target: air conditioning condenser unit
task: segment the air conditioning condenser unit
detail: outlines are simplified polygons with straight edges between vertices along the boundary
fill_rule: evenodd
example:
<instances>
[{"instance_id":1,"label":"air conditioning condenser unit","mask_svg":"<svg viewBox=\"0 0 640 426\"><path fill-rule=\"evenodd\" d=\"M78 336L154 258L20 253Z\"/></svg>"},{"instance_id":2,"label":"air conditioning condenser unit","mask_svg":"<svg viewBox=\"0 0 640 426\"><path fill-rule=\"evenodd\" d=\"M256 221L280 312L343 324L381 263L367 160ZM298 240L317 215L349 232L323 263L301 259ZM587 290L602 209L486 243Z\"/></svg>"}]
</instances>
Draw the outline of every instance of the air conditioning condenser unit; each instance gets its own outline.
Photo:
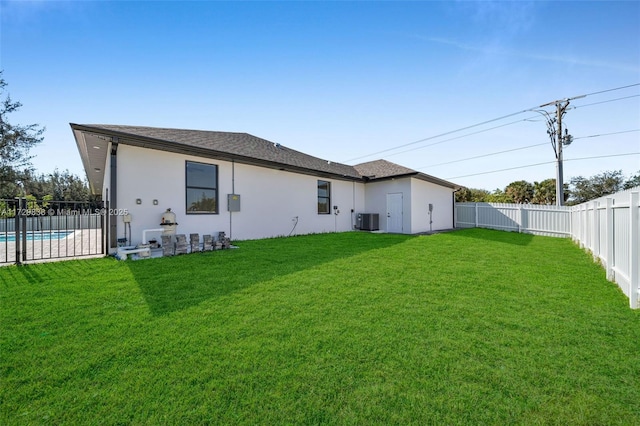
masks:
<instances>
[{"instance_id":1,"label":"air conditioning condenser unit","mask_svg":"<svg viewBox=\"0 0 640 426\"><path fill-rule=\"evenodd\" d=\"M379 213L359 213L357 216L357 222L356 227L361 230L372 231L379 230Z\"/></svg>"}]
</instances>

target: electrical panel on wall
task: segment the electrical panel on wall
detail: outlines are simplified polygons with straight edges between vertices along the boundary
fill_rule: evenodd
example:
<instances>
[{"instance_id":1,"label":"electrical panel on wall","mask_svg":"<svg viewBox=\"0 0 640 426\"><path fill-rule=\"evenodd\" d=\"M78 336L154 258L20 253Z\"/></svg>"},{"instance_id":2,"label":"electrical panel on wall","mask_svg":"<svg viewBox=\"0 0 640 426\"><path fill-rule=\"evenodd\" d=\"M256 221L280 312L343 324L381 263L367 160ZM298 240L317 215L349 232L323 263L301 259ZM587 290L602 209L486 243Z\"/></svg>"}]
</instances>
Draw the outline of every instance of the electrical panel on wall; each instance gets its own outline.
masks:
<instances>
[{"instance_id":1,"label":"electrical panel on wall","mask_svg":"<svg viewBox=\"0 0 640 426\"><path fill-rule=\"evenodd\" d=\"M228 193L227 198L228 204L227 202L229 212L239 212L240 210L240 195L236 194L229 194Z\"/></svg>"}]
</instances>

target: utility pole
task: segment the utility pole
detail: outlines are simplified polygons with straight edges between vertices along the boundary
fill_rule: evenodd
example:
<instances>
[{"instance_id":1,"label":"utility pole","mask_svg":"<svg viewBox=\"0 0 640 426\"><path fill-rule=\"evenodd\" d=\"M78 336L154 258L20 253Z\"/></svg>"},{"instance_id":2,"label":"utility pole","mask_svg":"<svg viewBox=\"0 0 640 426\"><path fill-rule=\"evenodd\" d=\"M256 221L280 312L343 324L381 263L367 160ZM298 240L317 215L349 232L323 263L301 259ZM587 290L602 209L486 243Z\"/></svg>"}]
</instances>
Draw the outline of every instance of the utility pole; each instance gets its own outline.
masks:
<instances>
[{"instance_id":1,"label":"utility pole","mask_svg":"<svg viewBox=\"0 0 640 426\"><path fill-rule=\"evenodd\" d=\"M552 147L553 147L556 159L556 206L564 206L563 159L563 145L570 145L573 140L572 136L568 134L568 131L565 127L563 136L562 119L571 100L585 97L585 95L554 101L541 105L540 108L552 105L556 105L556 116L552 117L546 110L534 110L546 116L548 129L547 132L551 140Z\"/></svg>"}]
</instances>

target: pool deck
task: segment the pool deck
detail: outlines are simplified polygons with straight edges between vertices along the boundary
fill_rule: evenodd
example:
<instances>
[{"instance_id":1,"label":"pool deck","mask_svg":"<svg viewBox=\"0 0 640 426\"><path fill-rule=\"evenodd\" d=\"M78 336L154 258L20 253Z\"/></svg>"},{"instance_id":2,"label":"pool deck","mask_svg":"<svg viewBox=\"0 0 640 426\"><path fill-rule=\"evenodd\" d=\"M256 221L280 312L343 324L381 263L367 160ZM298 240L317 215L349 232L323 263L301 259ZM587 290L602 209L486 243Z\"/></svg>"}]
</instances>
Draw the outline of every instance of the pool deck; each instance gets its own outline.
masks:
<instances>
[{"instance_id":1,"label":"pool deck","mask_svg":"<svg viewBox=\"0 0 640 426\"><path fill-rule=\"evenodd\" d=\"M102 257L102 229L83 229L81 230L76 230L66 237L61 239L46 239L42 240L28 241L25 248L27 259L21 263L37 263L45 261L53 261L77 258L96 257ZM16 248L16 241L7 241L5 242L0 242L0 266L13 265L16 260L15 252Z\"/></svg>"}]
</instances>

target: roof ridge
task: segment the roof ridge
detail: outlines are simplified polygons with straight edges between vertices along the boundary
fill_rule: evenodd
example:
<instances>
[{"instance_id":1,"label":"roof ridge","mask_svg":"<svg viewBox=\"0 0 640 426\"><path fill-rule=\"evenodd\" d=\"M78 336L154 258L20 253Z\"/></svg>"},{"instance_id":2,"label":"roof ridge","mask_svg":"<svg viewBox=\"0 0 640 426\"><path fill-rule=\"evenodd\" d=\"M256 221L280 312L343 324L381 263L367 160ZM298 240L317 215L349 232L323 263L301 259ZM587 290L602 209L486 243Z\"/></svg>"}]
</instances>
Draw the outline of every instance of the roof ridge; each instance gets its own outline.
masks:
<instances>
[{"instance_id":1,"label":"roof ridge","mask_svg":"<svg viewBox=\"0 0 640 426\"><path fill-rule=\"evenodd\" d=\"M137 125L127 125L105 124L83 124L80 126L103 128L103 129L116 128L148 129L157 130L177 131L182 132L200 132L207 133L228 134L249 135L254 137L259 138L246 132L228 131L215 130L195 129L186 129L174 127L141 126Z\"/></svg>"}]
</instances>

